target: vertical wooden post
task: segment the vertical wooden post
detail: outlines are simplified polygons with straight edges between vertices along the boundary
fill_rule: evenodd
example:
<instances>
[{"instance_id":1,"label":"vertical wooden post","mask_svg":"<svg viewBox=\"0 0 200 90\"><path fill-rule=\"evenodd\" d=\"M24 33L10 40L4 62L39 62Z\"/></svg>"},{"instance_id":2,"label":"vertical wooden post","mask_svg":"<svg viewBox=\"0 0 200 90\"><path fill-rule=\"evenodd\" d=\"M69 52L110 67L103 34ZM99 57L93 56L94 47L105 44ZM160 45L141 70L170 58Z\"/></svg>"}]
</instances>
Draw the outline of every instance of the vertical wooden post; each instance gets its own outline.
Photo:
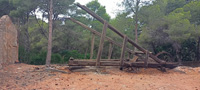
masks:
<instances>
[{"instance_id":1,"label":"vertical wooden post","mask_svg":"<svg viewBox=\"0 0 200 90\"><path fill-rule=\"evenodd\" d=\"M110 61L112 54L113 48L113 44L111 43L109 45L109 49L108 58Z\"/></svg>"},{"instance_id":2,"label":"vertical wooden post","mask_svg":"<svg viewBox=\"0 0 200 90\"><path fill-rule=\"evenodd\" d=\"M87 46L85 53L84 59L86 59L87 58L88 48Z\"/></svg>"},{"instance_id":3,"label":"vertical wooden post","mask_svg":"<svg viewBox=\"0 0 200 90\"><path fill-rule=\"evenodd\" d=\"M97 67L101 66L100 65L100 61L103 49L104 41L106 34L106 30L108 26L108 24L105 20L104 23L104 24L102 32L100 41L99 46L97 57L96 64Z\"/></svg>"},{"instance_id":4,"label":"vertical wooden post","mask_svg":"<svg viewBox=\"0 0 200 90\"><path fill-rule=\"evenodd\" d=\"M124 69L123 68L124 62L125 51L126 49L127 37L128 36L125 36L123 42L123 44L120 58L120 67L121 65L120 70Z\"/></svg>"},{"instance_id":5,"label":"vertical wooden post","mask_svg":"<svg viewBox=\"0 0 200 90\"><path fill-rule=\"evenodd\" d=\"M128 58L130 61L130 58L132 54L133 53L128 52Z\"/></svg>"},{"instance_id":6,"label":"vertical wooden post","mask_svg":"<svg viewBox=\"0 0 200 90\"><path fill-rule=\"evenodd\" d=\"M90 59L94 58L93 57L94 46L95 38L95 34L92 34L92 35L91 48L90 55Z\"/></svg>"},{"instance_id":7,"label":"vertical wooden post","mask_svg":"<svg viewBox=\"0 0 200 90\"><path fill-rule=\"evenodd\" d=\"M146 64L144 64L146 68L148 65L148 61L149 55L148 51L146 51L146 55L144 63Z\"/></svg>"}]
</instances>

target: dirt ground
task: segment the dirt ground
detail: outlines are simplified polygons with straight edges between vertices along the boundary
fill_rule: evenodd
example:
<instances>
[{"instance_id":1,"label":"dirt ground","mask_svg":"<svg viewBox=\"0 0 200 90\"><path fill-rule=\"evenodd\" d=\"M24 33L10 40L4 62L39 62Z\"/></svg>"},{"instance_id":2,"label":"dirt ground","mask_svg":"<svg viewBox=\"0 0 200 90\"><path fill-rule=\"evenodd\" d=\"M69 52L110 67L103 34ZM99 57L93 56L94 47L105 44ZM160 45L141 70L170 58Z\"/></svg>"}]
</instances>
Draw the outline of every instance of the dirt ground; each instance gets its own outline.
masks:
<instances>
[{"instance_id":1,"label":"dirt ground","mask_svg":"<svg viewBox=\"0 0 200 90\"><path fill-rule=\"evenodd\" d=\"M200 90L200 67L196 68L186 67L178 67L172 70L167 70L167 72L162 72L156 69L140 69L135 73L127 72L118 70L118 68L114 68L108 67L104 69L100 72L93 72L89 71L85 72L74 72L66 73L58 71L50 70L46 70L44 66L38 66L23 64L13 64L15 65L10 65L1 70L0 71L0 90ZM56 69L61 70L67 72L69 72L66 68L65 66L55 66Z\"/></svg>"}]
</instances>

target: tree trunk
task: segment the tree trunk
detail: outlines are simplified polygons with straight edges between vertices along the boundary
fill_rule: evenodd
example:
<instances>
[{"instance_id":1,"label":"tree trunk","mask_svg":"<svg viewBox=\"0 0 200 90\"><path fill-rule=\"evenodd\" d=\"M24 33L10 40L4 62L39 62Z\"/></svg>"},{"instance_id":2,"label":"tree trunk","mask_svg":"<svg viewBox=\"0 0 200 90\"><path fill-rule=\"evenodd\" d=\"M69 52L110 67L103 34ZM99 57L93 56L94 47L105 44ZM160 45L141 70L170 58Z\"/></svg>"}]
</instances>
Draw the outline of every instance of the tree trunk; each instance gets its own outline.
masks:
<instances>
[{"instance_id":1,"label":"tree trunk","mask_svg":"<svg viewBox=\"0 0 200 90\"><path fill-rule=\"evenodd\" d=\"M53 0L49 0L50 2L49 1L50 6L49 11L49 32L48 43L48 47L47 51L48 49L47 53L46 62L46 66L49 67L51 62L51 58L52 44L52 26L53 22L52 18L53 12Z\"/></svg>"},{"instance_id":2,"label":"tree trunk","mask_svg":"<svg viewBox=\"0 0 200 90\"><path fill-rule=\"evenodd\" d=\"M182 61L179 56L179 51L176 50L176 55L178 62L179 65L183 64L182 63Z\"/></svg>"},{"instance_id":3,"label":"tree trunk","mask_svg":"<svg viewBox=\"0 0 200 90\"><path fill-rule=\"evenodd\" d=\"M135 17L135 43L138 44L138 14L139 8L140 0L136 0L135 13L134 11ZM137 51L137 48L135 46L134 51Z\"/></svg>"},{"instance_id":4,"label":"tree trunk","mask_svg":"<svg viewBox=\"0 0 200 90\"><path fill-rule=\"evenodd\" d=\"M31 47L30 42L30 37L28 27L29 29L29 13L27 13L26 18L25 25L26 23L25 33L25 37L26 35L25 40L25 52L26 52L24 56L25 58L25 63L29 63L29 59L30 55L29 56L30 52L30 45Z\"/></svg>"},{"instance_id":5,"label":"tree trunk","mask_svg":"<svg viewBox=\"0 0 200 90\"><path fill-rule=\"evenodd\" d=\"M156 51L156 47L154 43L151 43L154 53L155 54L159 53Z\"/></svg>"},{"instance_id":6,"label":"tree trunk","mask_svg":"<svg viewBox=\"0 0 200 90\"><path fill-rule=\"evenodd\" d=\"M178 43L175 42L173 45L173 46L176 51L176 57L178 61L178 64L181 65L182 65L182 61L179 56L180 51L181 47Z\"/></svg>"},{"instance_id":7,"label":"tree trunk","mask_svg":"<svg viewBox=\"0 0 200 90\"><path fill-rule=\"evenodd\" d=\"M136 14L136 18L135 31L135 42L137 45L138 39L138 31L137 33L138 29L137 31L138 25L137 15ZM137 48L135 47L134 51L137 51Z\"/></svg>"},{"instance_id":8,"label":"tree trunk","mask_svg":"<svg viewBox=\"0 0 200 90\"><path fill-rule=\"evenodd\" d=\"M199 58L200 60L200 54L199 56L200 52L200 38L199 36L197 43L197 52L196 53L197 61L200 61Z\"/></svg>"}]
</instances>

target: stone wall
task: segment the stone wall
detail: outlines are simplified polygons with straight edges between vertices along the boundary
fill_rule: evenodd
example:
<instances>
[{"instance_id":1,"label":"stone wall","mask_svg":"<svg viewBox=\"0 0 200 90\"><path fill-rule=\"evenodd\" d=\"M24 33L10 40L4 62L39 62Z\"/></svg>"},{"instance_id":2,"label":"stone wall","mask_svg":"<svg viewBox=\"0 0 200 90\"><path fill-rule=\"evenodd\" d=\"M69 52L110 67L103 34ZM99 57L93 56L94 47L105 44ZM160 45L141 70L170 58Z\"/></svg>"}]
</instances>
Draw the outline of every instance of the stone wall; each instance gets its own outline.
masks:
<instances>
[{"instance_id":1,"label":"stone wall","mask_svg":"<svg viewBox=\"0 0 200 90\"><path fill-rule=\"evenodd\" d=\"M18 60L18 47L17 34L18 36L17 31L17 29L16 29L14 24L12 22L9 16L5 15L6 16L2 16L0 19L0 69L5 66L10 64L14 64L15 61Z\"/></svg>"}]
</instances>

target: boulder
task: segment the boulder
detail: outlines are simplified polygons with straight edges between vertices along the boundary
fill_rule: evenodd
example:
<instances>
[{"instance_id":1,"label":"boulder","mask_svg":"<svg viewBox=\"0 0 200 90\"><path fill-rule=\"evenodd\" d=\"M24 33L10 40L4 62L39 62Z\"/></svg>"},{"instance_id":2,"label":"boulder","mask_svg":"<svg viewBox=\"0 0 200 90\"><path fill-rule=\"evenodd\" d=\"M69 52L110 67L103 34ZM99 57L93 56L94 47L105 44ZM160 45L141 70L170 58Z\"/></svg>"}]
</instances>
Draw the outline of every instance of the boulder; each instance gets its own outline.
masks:
<instances>
[{"instance_id":1,"label":"boulder","mask_svg":"<svg viewBox=\"0 0 200 90\"><path fill-rule=\"evenodd\" d=\"M7 15L3 16L0 19L0 69L5 66L10 64L14 64L17 59L18 61L18 44L17 37L18 33L16 28L14 24L12 22L9 16Z\"/></svg>"}]
</instances>

